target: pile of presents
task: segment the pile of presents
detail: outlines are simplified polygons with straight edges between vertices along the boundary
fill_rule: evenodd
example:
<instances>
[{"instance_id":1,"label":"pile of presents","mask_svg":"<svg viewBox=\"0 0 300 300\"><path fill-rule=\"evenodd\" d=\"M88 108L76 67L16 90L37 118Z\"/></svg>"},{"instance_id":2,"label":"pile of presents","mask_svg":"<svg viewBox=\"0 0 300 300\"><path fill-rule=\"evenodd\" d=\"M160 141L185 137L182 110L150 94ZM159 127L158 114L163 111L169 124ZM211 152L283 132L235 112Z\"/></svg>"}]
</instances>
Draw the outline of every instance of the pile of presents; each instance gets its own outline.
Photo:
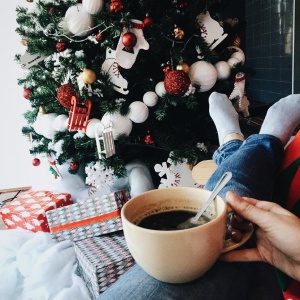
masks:
<instances>
[{"instance_id":1,"label":"pile of presents","mask_svg":"<svg viewBox=\"0 0 300 300\"><path fill-rule=\"evenodd\" d=\"M96 299L98 295L105 290L133 265L134 261L130 254L125 241L123 233L120 212L124 203L130 199L130 195L128 191L124 190L101 196L96 198L92 198L74 203L70 194L66 193L55 194L49 191L40 191L28 190L20 194L1 208L0 213L4 223L8 229L21 228L35 232L39 231L50 232L54 240L58 242L65 240L73 241L78 264L78 272L84 281L91 295L91 299Z\"/></svg>"}]
</instances>

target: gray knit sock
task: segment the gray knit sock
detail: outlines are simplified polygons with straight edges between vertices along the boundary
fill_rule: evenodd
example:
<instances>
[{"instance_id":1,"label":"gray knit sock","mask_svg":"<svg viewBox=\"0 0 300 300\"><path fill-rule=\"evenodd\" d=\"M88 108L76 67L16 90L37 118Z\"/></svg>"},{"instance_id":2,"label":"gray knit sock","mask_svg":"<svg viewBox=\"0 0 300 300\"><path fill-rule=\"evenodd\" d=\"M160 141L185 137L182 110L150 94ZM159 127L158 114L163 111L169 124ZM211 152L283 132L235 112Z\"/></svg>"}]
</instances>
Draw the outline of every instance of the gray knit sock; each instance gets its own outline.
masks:
<instances>
[{"instance_id":1,"label":"gray knit sock","mask_svg":"<svg viewBox=\"0 0 300 300\"><path fill-rule=\"evenodd\" d=\"M224 138L231 133L235 133L239 134L243 136L240 129L239 122L239 118L238 114L233 106L231 102L225 94L221 94L213 91L209 98L209 111L210 115L214 122L218 133L219 143L221 146L224 142Z\"/></svg>"},{"instance_id":2,"label":"gray knit sock","mask_svg":"<svg viewBox=\"0 0 300 300\"><path fill-rule=\"evenodd\" d=\"M295 94L283 98L274 104L269 108L261 128L259 133L272 135L280 139L284 145L286 145L293 133L295 129L300 123L300 94Z\"/></svg>"}]
</instances>

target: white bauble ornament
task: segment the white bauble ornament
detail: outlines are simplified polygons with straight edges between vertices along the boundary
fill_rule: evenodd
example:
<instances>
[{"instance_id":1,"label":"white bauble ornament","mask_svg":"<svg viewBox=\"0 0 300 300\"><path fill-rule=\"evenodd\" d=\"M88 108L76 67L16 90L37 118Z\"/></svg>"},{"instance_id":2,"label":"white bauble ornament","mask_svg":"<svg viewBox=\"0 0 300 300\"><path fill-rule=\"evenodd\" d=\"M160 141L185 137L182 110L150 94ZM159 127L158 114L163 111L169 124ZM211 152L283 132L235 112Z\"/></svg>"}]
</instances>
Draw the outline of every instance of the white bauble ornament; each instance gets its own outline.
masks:
<instances>
[{"instance_id":1,"label":"white bauble ornament","mask_svg":"<svg viewBox=\"0 0 300 300\"><path fill-rule=\"evenodd\" d=\"M217 78L221 80L228 79L230 77L231 71L231 66L227 63L229 62L222 61L220 61L215 64L215 67L217 71Z\"/></svg>"},{"instance_id":2,"label":"white bauble ornament","mask_svg":"<svg viewBox=\"0 0 300 300\"><path fill-rule=\"evenodd\" d=\"M120 135L124 134L128 136L130 133L132 129L132 121L127 117L129 116L124 116L119 113L115 113L111 114L109 113L105 113L101 121L105 128L108 127L112 126L113 139L117 139Z\"/></svg>"},{"instance_id":3,"label":"white bauble ornament","mask_svg":"<svg viewBox=\"0 0 300 300\"><path fill-rule=\"evenodd\" d=\"M34 124L33 125L35 132L51 140L54 138L55 131L53 126L55 118L57 117L57 115L53 113L49 113L47 114L42 114L38 115L36 120Z\"/></svg>"},{"instance_id":4,"label":"white bauble ornament","mask_svg":"<svg viewBox=\"0 0 300 300\"><path fill-rule=\"evenodd\" d=\"M143 101L147 106L151 107L155 106L158 100L158 96L155 92L151 91L149 91L145 93L143 97Z\"/></svg>"},{"instance_id":5,"label":"white bauble ornament","mask_svg":"<svg viewBox=\"0 0 300 300\"><path fill-rule=\"evenodd\" d=\"M227 61L230 66L233 67L240 62L237 58L232 57L227 60L229 61Z\"/></svg>"},{"instance_id":6,"label":"white bauble ornament","mask_svg":"<svg viewBox=\"0 0 300 300\"><path fill-rule=\"evenodd\" d=\"M92 120L91 118L88 122L85 134L90 138L95 138L95 125L101 124L101 120L94 118ZM98 126L97 132L98 130L98 135L101 135L103 130L104 130L104 126Z\"/></svg>"},{"instance_id":7,"label":"white bauble ornament","mask_svg":"<svg viewBox=\"0 0 300 300\"><path fill-rule=\"evenodd\" d=\"M245 55L243 51L238 47L234 46L231 46L227 48L230 49L234 49L238 52L234 52L231 56L231 58L235 58L239 60L239 62L243 62L244 64L245 60Z\"/></svg>"},{"instance_id":8,"label":"white bauble ornament","mask_svg":"<svg viewBox=\"0 0 300 300\"><path fill-rule=\"evenodd\" d=\"M198 61L194 63L193 63L190 68L189 73L188 73L192 84L200 86L200 92L204 92L210 90L215 84L217 80L217 71L215 67L212 64L205 61Z\"/></svg>"},{"instance_id":9,"label":"white bauble ornament","mask_svg":"<svg viewBox=\"0 0 300 300\"><path fill-rule=\"evenodd\" d=\"M65 18L64 17L61 19L61 23L60 21L59 25L62 29L64 34L66 35L70 35L71 33L67 25Z\"/></svg>"},{"instance_id":10,"label":"white bauble ornament","mask_svg":"<svg viewBox=\"0 0 300 300\"><path fill-rule=\"evenodd\" d=\"M73 6L72 6L66 11L65 18L65 22L70 32L76 36L82 37L87 36L90 32L92 30L90 30L93 26L93 20L91 15L83 8L82 4L78 4Z\"/></svg>"},{"instance_id":11,"label":"white bauble ornament","mask_svg":"<svg viewBox=\"0 0 300 300\"><path fill-rule=\"evenodd\" d=\"M148 118L149 114L149 110L146 104L140 101L135 101L130 104L129 107L130 110L128 115L131 120L132 121L136 123L141 123L145 121Z\"/></svg>"},{"instance_id":12,"label":"white bauble ornament","mask_svg":"<svg viewBox=\"0 0 300 300\"><path fill-rule=\"evenodd\" d=\"M82 4L84 8L88 13L93 15L98 13L102 10L103 4L103 0L82 0Z\"/></svg>"},{"instance_id":13,"label":"white bauble ornament","mask_svg":"<svg viewBox=\"0 0 300 300\"><path fill-rule=\"evenodd\" d=\"M161 97L166 94L166 91L164 85L164 81L160 81L162 82L157 83L155 87L155 93L159 96Z\"/></svg>"},{"instance_id":14,"label":"white bauble ornament","mask_svg":"<svg viewBox=\"0 0 300 300\"><path fill-rule=\"evenodd\" d=\"M55 131L65 131L67 128L68 116L63 114L62 115L58 115L54 120L53 126Z\"/></svg>"}]
</instances>

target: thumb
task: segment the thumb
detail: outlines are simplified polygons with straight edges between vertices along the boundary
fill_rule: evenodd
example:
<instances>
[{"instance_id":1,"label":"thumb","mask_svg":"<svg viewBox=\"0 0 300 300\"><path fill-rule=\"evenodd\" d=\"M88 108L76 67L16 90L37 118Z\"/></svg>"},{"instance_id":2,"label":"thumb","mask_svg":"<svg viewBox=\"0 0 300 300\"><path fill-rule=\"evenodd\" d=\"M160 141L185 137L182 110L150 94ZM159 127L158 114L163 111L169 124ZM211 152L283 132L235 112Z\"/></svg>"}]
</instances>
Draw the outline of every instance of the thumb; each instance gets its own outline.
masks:
<instances>
[{"instance_id":1,"label":"thumb","mask_svg":"<svg viewBox=\"0 0 300 300\"><path fill-rule=\"evenodd\" d=\"M250 203L249 201L245 201L243 198L232 192L227 192L226 196L226 200L233 210L245 219L260 226L262 225L261 222L266 216L266 212L263 210L255 206L254 203Z\"/></svg>"}]
</instances>

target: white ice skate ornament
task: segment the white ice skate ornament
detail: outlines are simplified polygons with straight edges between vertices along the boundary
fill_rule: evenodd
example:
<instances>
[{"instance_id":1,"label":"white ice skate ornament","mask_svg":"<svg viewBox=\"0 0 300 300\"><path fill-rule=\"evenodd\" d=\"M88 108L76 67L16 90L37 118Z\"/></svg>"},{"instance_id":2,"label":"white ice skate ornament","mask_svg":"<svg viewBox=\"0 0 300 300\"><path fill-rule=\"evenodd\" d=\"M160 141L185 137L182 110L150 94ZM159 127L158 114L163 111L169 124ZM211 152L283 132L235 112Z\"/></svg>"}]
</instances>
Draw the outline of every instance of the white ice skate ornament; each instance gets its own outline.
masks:
<instances>
[{"instance_id":1,"label":"white ice skate ornament","mask_svg":"<svg viewBox=\"0 0 300 300\"><path fill-rule=\"evenodd\" d=\"M164 162L160 165L161 164L156 164L154 168L155 170L161 178L160 184L158 188L180 187L199 187L199 183L198 185L194 180L192 176L192 172L185 160L181 163L174 164L170 158L165 162Z\"/></svg>"},{"instance_id":2,"label":"white ice skate ornament","mask_svg":"<svg viewBox=\"0 0 300 300\"><path fill-rule=\"evenodd\" d=\"M130 49L130 51L126 50L124 45L122 41L122 35L128 32L128 28L124 27L117 46L116 51L116 58L118 63L122 68L126 69L130 69L134 63L140 49L147 50L149 49L149 45L147 41L146 41L144 37L143 32L144 25L142 21L137 20L133 19L132 21L131 19L131 25L132 25L129 31L133 33L134 33L137 38L137 42L135 46L134 47Z\"/></svg>"},{"instance_id":3,"label":"white ice skate ornament","mask_svg":"<svg viewBox=\"0 0 300 300\"><path fill-rule=\"evenodd\" d=\"M114 86L114 89L120 93L126 95L129 93L127 80L123 78L120 72L119 65L116 59L116 51L111 49L112 48L107 48L106 53L106 59L102 65L101 70L102 68L102 71L106 72L110 75L110 79Z\"/></svg>"},{"instance_id":4,"label":"white ice skate ornament","mask_svg":"<svg viewBox=\"0 0 300 300\"><path fill-rule=\"evenodd\" d=\"M208 44L211 50L212 50L218 45L226 38L228 34L224 33L223 27L216 21L215 20L211 18L210 14L208 11L204 14L202 14L198 15L197 20L198 24L199 24L201 36L203 37Z\"/></svg>"},{"instance_id":5,"label":"white ice skate ornament","mask_svg":"<svg viewBox=\"0 0 300 300\"><path fill-rule=\"evenodd\" d=\"M248 117L249 116L249 112L248 107L250 104L245 94L245 79L246 77L244 73L240 72L238 74L237 72L235 79L234 88L229 98L233 103L234 106L237 111L242 113L244 117Z\"/></svg>"}]
</instances>

